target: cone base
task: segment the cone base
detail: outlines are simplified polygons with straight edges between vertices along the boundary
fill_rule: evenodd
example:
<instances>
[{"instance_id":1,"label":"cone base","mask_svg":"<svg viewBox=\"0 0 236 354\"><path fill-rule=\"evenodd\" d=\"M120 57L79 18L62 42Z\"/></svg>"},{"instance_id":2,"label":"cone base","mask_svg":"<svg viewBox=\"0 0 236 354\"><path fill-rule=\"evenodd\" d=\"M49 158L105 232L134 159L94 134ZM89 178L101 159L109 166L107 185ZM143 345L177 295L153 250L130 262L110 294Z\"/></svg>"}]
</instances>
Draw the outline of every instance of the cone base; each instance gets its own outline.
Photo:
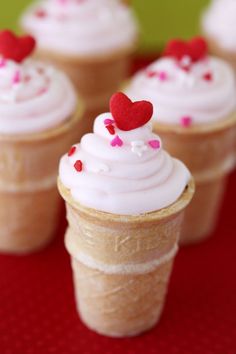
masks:
<instances>
[{"instance_id":1,"label":"cone base","mask_svg":"<svg viewBox=\"0 0 236 354\"><path fill-rule=\"evenodd\" d=\"M156 269L146 273L140 274L108 274L86 266L74 258L72 258L72 263L77 309L79 315L82 321L87 327L100 334L111 337L128 337L138 335L149 330L157 324L161 316L164 305L165 297L172 268L174 258L156 268Z\"/></svg>"}]
</instances>

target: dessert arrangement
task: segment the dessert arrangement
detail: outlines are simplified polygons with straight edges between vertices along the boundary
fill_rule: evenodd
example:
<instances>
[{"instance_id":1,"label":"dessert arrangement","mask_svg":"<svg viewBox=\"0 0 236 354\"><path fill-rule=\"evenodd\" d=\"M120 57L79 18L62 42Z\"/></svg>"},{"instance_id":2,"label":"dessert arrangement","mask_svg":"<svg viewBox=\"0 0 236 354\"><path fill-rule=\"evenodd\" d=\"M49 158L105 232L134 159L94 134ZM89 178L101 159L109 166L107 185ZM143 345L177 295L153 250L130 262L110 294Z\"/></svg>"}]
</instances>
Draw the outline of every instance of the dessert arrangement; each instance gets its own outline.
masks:
<instances>
[{"instance_id":1,"label":"dessert arrangement","mask_svg":"<svg viewBox=\"0 0 236 354\"><path fill-rule=\"evenodd\" d=\"M216 227L228 179L236 164L236 36L235 32L236 0L214 0L202 16L202 31L205 37L195 37L189 40L174 39L168 42L161 56L127 81L132 55L138 47L139 27L129 0L39 0L31 4L20 17L21 36L9 30L0 30L0 253L13 255L28 254L44 249L56 234L64 199L68 224L65 236L65 247L70 255L77 312L84 325L98 333L111 337L126 337L139 335L155 326L161 317L165 302L170 277L179 245L199 243L212 235Z\"/></svg>"},{"instance_id":2,"label":"dessert arrangement","mask_svg":"<svg viewBox=\"0 0 236 354\"><path fill-rule=\"evenodd\" d=\"M191 243L200 241L211 235L216 225L218 214L222 201L228 176L235 166L236 92L236 82L232 68L223 60L209 55L206 41L200 36L189 41L173 40L167 44L162 57L143 70L139 72L132 78L125 91L133 100L142 98L150 100L154 106L153 125L154 131L160 135L164 146L172 155L180 159L188 166L194 177L196 185L196 193L191 204L187 209L181 239L182 243Z\"/></svg>"}]
</instances>

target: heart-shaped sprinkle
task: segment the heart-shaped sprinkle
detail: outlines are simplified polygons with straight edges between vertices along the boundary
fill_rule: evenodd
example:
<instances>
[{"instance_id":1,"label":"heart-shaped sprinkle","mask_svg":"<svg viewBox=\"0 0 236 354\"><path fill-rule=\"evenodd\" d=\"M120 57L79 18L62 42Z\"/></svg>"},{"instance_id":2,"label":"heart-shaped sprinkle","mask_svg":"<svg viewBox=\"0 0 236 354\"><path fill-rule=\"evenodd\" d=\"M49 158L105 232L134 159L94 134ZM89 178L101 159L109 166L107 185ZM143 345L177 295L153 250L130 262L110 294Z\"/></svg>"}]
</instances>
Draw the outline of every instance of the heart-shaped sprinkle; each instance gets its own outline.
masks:
<instances>
[{"instance_id":1,"label":"heart-shaped sprinkle","mask_svg":"<svg viewBox=\"0 0 236 354\"><path fill-rule=\"evenodd\" d=\"M77 160L74 165L74 169L75 168L77 172L81 172L83 168L83 164L81 160Z\"/></svg>"},{"instance_id":2,"label":"heart-shaped sprinkle","mask_svg":"<svg viewBox=\"0 0 236 354\"><path fill-rule=\"evenodd\" d=\"M208 72L204 74L203 77L204 80L209 82L213 80L213 74L210 72Z\"/></svg>"},{"instance_id":3,"label":"heart-shaped sprinkle","mask_svg":"<svg viewBox=\"0 0 236 354\"><path fill-rule=\"evenodd\" d=\"M205 58L207 56L208 50L207 44L204 38L200 37L196 37L189 41L178 40L178 39L170 41L167 45L164 52L164 55L172 57L179 61L183 59L185 57L190 57L192 62L196 62L201 60Z\"/></svg>"},{"instance_id":4,"label":"heart-shaped sprinkle","mask_svg":"<svg viewBox=\"0 0 236 354\"><path fill-rule=\"evenodd\" d=\"M148 141L148 143L152 149L159 149L160 147L160 141L158 140L152 140Z\"/></svg>"},{"instance_id":5,"label":"heart-shaped sprinkle","mask_svg":"<svg viewBox=\"0 0 236 354\"><path fill-rule=\"evenodd\" d=\"M115 135L115 129L113 125L109 124L110 125L106 125L106 128L111 135Z\"/></svg>"},{"instance_id":6,"label":"heart-shaped sprinkle","mask_svg":"<svg viewBox=\"0 0 236 354\"><path fill-rule=\"evenodd\" d=\"M112 143L110 143L112 147L117 147L115 146L121 147L123 144L123 142L118 135L110 142Z\"/></svg>"},{"instance_id":7,"label":"heart-shaped sprinkle","mask_svg":"<svg viewBox=\"0 0 236 354\"><path fill-rule=\"evenodd\" d=\"M68 154L69 157L73 155L76 151L76 146L72 146L69 151Z\"/></svg>"},{"instance_id":8,"label":"heart-shaped sprinkle","mask_svg":"<svg viewBox=\"0 0 236 354\"><path fill-rule=\"evenodd\" d=\"M110 125L114 123L114 120L112 119L105 119L104 122L105 125Z\"/></svg>"},{"instance_id":9,"label":"heart-shaped sprinkle","mask_svg":"<svg viewBox=\"0 0 236 354\"><path fill-rule=\"evenodd\" d=\"M192 118L189 116L185 116L180 119L180 123L183 127L187 127L191 126L192 122Z\"/></svg>"},{"instance_id":10,"label":"heart-shaped sprinkle","mask_svg":"<svg viewBox=\"0 0 236 354\"><path fill-rule=\"evenodd\" d=\"M117 126L121 130L125 131L129 131L140 127L144 125L152 118L153 112L153 106L150 102L146 101L141 101L133 102L124 94L120 92L113 95L110 100L110 110Z\"/></svg>"},{"instance_id":11,"label":"heart-shaped sprinkle","mask_svg":"<svg viewBox=\"0 0 236 354\"><path fill-rule=\"evenodd\" d=\"M160 73L159 71L158 77L160 81L166 81L168 78L168 76L166 72L165 71L161 71Z\"/></svg>"},{"instance_id":12,"label":"heart-shaped sprinkle","mask_svg":"<svg viewBox=\"0 0 236 354\"><path fill-rule=\"evenodd\" d=\"M33 37L29 36L18 37L13 33L10 31L6 30L0 32L0 54L3 58L12 60L19 63L21 62L33 52L36 43Z\"/></svg>"}]
</instances>

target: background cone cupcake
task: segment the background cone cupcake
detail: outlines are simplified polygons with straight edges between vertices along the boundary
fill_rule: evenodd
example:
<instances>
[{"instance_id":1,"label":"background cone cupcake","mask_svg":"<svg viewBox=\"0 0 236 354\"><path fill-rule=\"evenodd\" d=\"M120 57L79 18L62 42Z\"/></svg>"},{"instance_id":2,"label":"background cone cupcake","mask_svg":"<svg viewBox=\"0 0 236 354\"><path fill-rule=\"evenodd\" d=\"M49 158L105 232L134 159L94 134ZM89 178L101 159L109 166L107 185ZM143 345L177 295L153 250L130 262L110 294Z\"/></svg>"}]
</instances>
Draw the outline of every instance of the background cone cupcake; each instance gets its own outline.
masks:
<instances>
[{"instance_id":1,"label":"background cone cupcake","mask_svg":"<svg viewBox=\"0 0 236 354\"><path fill-rule=\"evenodd\" d=\"M221 57L230 63L233 67L236 73L236 6L236 2L233 0L215 0L210 3L209 7L205 11L201 20L201 28L204 35L208 42L210 50L214 55Z\"/></svg>"},{"instance_id":2,"label":"background cone cupcake","mask_svg":"<svg viewBox=\"0 0 236 354\"><path fill-rule=\"evenodd\" d=\"M84 1L70 0L47 0L34 3L24 14L21 21L21 25L24 30L34 35L38 43L36 57L51 62L67 73L70 77L85 103L86 109L83 123L85 132L91 131L94 117L101 112L107 110L110 96L118 87L121 81L126 78L128 74L131 55L137 47L138 34L136 21L130 7L121 0L88 0Z\"/></svg>"},{"instance_id":3,"label":"background cone cupcake","mask_svg":"<svg viewBox=\"0 0 236 354\"><path fill-rule=\"evenodd\" d=\"M95 121L94 132L83 137L80 144L74 145L66 156L61 157L58 184L59 190L66 203L69 226L65 236L66 247L71 256L77 309L83 322L90 328L104 335L118 337L137 335L153 327L159 320L163 307L173 262L178 246L178 241L184 210L190 201L194 192L194 187L189 171L181 162L172 158L163 150L159 137L153 133L150 121L153 109L150 102L144 101L132 103L123 93L117 93L111 97L110 108L111 112L98 116Z\"/></svg>"},{"instance_id":4,"label":"background cone cupcake","mask_svg":"<svg viewBox=\"0 0 236 354\"><path fill-rule=\"evenodd\" d=\"M35 47L35 41L31 36L18 37L9 31L1 31L0 36L0 251L15 253L26 253L42 247L52 238L56 226L60 203L60 199L56 186L57 165L62 152L71 145L74 139L74 131L78 127L77 100L73 87L65 75L46 65L28 58Z\"/></svg>"},{"instance_id":5,"label":"background cone cupcake","mask_svg":"<svg viewBox=\"0 0 236 354\"><path fill-rule=\"evenodd\" d=\"M208 56L206 41L202 38L196 38L188 42L177 40L171 41L166 47L165 56L137 74L127 87L126 92L132 99L146 98L154 104L154 117L153 121L154 129L160 136L163 142L163 146L174 156L182 160L189 168L195 178L196 186L196 191L193 201L186 211L186 216L182 234L182 243L191 243L199 241L209 236L215 227L228 176L235 164L235 147L236 107L236 89L233 71L227 63L217 58Z\"/></svg>"}]
</instances>

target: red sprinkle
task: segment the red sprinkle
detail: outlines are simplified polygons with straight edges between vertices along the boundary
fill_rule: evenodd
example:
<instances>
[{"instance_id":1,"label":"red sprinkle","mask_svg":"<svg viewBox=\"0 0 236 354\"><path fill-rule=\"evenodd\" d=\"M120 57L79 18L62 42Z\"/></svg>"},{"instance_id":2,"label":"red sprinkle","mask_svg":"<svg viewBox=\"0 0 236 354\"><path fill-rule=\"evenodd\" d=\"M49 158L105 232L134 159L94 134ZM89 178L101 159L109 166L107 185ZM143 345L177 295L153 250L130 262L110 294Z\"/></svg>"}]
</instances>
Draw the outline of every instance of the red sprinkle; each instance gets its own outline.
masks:
<instances>
[{"instance_id":1,"label":"red sprinkle","mask_svg":"<svg viewBox=\"0 0 236 354\"><path fill-rule=\"evenodd\" d=\"M213 76L211 72L208 72L203 75L203 79L207 81L212 81L213 80Z\"/></svg>"},{"instance_id":2,"label":"red sprinkle","mask_svg":"<svg viewBox=\"0 0 236 354\"><path fill-rule=\"evenodd\" d=\"M72 146L69 151L68 154L69 157L73 155L74 154L76 150L76 146Z\"/></svg>"},{"instance_id":3,"label":"red sprinkle","mask_svg":"<svg viewBox=\"0 0 236 354\"><path fill-rule=\"evenodd\" d=\"M115 129L113 125L110 124L106 126L106 128L111 135L115 135Z\"/></svg>"},{"instance_id":4,"label":"red sprinkle","mask_svg":"<svg viewBox=\"0 0 236 354\"><path fill-rule=\"evenodd\" d=\"M77 160L74 165L74 168L77 170L75 171L81 172L83 168L83 164L81 160Z\"/></svg>"},{"instance_id":5,"label":"red sprinkle","mask_svg":"<svg viewBox=\"0 0 236 354\"><path fill-rule=\"evenodd\" d=\"M158 76L158 73L155 71L147 71L146 75L147 73L147 77L152 78Z\"/></svg>"},{"instance_id":6,"label":"red sprinkle","mask_svg":"<svg viewBox=\"0 0 236 354\"><path fill-rule=\"evenodd\" d=\"M46 11L42 9L38 9L35 13L35 16L39 18L45 18L47 15Z\"/></svg>"}]
</instances>

